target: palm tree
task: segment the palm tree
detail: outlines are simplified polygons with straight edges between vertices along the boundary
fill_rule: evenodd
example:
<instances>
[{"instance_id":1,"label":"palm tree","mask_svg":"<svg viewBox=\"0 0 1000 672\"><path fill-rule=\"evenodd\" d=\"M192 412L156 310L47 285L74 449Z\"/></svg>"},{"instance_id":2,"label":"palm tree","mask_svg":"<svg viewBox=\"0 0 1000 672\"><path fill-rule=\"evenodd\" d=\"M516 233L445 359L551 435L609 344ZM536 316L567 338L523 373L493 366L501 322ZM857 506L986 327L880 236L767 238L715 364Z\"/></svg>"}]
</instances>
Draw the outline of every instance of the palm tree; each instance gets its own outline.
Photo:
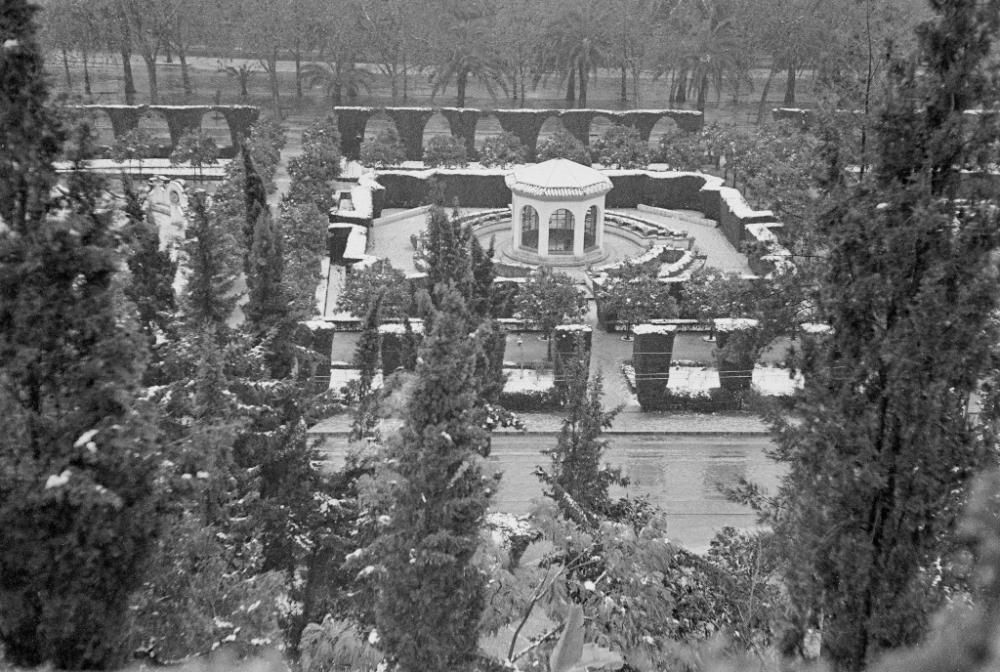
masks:
<instances>
[{"instance_id":1,"label":"palm tree","mask_svg":"<svg viewBox=\"0 0 1000 672\"><path fill-rule=\"evenodd\" d=\"M581 0L575 2L546 27L546 42L549 46L542 56L542 72L556 72L567 81L567 102L572 103L575 98L581 108L587 104L587 86L590 74L607 61L610 50L609 18L610 10L605 3L588 0ZM575 95L575 86L579 78L579 95Z\"/></svg>"},{"instance_id":2,"label":"palm tree","mask_svg":"<svg viewBox=\"0 0 1000 672\"><path fill-rule=\"evenodd\" d=\"M314 62L303 64L301 71L302 81L308 87L321 86L325 89L326 95L336 105L342 104L344 91L349 100L356 98L362 89L371 94L371 84L374 78L371 72L339 59L332 63L318 63Z\"/></svg>"},{"instance_id":3,"label":"palm tree","mask_svg":"<svg viewBox=\"0 0 1000 672\"><path fill-rule=\"evenodd\" d=\"M445 2L441 17L440 34L447 35L450 41L442 48L432 49L437 59L431 76L432 86L432 98L446 89L453 79L457 85L456 107L464 107L469 77L478 79L492 97L496 98L495 85L506 91L502 67L497 50L493 48L495 32L493 28L495 11L488 3L467 1Z\"/></svg>"}]
</instances>

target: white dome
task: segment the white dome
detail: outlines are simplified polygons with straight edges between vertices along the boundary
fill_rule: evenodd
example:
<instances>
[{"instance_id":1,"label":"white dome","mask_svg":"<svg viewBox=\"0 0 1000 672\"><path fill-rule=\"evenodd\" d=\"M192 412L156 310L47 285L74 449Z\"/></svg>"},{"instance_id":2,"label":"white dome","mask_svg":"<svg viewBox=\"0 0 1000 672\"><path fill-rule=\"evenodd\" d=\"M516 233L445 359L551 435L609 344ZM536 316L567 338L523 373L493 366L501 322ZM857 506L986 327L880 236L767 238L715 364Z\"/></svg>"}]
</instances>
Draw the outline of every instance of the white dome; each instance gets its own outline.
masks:
<instances>
[{"instance_id":1,"label":"white dome","mask_svg":"<svg viewBox=\"0 0 1000 672\"><path fill-rule=\"evenodd\" d=\"M613 187L611 180L599 171L567 159L559 158L515 169L505 177L505 182L513 193L545 200L562 200L578 198L590 198L608 193Z\"/></svg>"}]
</instances>

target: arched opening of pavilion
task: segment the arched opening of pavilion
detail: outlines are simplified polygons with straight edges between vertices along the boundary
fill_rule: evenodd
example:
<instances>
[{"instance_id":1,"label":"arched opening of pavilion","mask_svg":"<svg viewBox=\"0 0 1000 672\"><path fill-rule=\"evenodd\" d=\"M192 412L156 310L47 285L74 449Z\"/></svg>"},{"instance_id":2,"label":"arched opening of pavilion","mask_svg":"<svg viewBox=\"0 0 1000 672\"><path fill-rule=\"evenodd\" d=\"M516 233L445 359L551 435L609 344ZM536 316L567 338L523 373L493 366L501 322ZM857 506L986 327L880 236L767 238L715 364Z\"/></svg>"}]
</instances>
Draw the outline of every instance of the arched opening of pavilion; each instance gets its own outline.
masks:
<instances>
[{"instance_id":1,"label":"arched opening of pavilion","mask_svg":"<svg viewBox=\"0 0 1000 672\"><path fill-rule=\"evenodd\" d=\"M519 167L507 175L506 182L512 193L512 256L522 261L533 263L585 262L603 257L605 197L612 187L611 181L601 172L566 159L553 159L542 163Z\"/></svg>"}]
</instances>

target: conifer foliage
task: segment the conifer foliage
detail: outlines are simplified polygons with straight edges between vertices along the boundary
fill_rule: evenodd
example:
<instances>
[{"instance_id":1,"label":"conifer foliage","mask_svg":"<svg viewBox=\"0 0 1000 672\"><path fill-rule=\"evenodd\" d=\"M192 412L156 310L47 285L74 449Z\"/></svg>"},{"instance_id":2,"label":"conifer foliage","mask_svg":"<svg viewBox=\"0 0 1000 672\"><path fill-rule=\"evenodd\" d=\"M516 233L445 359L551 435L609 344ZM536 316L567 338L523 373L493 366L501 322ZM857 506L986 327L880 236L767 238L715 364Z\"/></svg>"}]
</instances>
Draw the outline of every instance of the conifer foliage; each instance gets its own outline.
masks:
<instances>
[{"instance_id":1,"label":"conifer foliage","mask_svg":"<svg viewBox=\"0 0 1000 672\"><path fill-rule=\"evenodd\" d=\"M844 192L819 220L830 254L819 300L820 312L834 328L823 354L805 364L806 388L796 404L802 423L779 424L777 456L790 464L774 523L786 560L790 596L806 626L817 626L824 615L824 649L840 669L857 670L877 651L911 643L921 636L943 585L932 569L947 551L969 479L984 463L988 438L971 428L965 408L998 338L993 316L998 302L995 269L990 257L1000 242L1000 224L994 199L960 176L961 168L984 169L997 157L984 155L1000 136L995 116L965 113L974 108L993 109L998 94L985 62L1000 23L1000 1L952 0L931 3L938 17L918 30L920 50L917 62L895 64L888 99L879 127L879 156L865 178Z\"/></svg>"},{"instance_id":2,"label":"conifer foliage","mask_svg":"<svg viewBox=\"0 0 1000 672\"><path fill-rule=\"evenodd\" d=\"M420 358L399 441L389 445L388 457L396 467L399 476L389 522L376 547L381 563L376 614L377 627L386 649L404 672L459 669L473 657L477 646L479 619L483 604L484 578L471 561L479 543L479 531L496 481L484 477L481 459L488 451L488 434L475 423L478 381L476 375L477 339L470 337L470 319L460 295L448 288L439 298L440 310L420 351Z\"/></svg>"},{"instance_id":3,"label":"conifer foliage","mask_svg":"<svg viewBox=\"0 0 1000 672\"><path fill-rule=\"evenodd\" d=\"M62 130L44 109L48 98L32 21L33 8L18 0L0 6L0 125L0 215L7 226L0 228L0 412L5 422L0 442L0 578L0 636L7 658L15 664L33 666L49 661L61 669L109 668L122 662L128 596L141 582L143 566L158 533L159 499L155 482L161 449L150 411L138 399L140 378L146 357L142 337L121 306L119 237L108 213L94 211L97 194L79 191L91 186L88 180L69 180L70 193L63 203L52 202L49 189L55 181L51 163Z\"/></svg>"}]
</instances>

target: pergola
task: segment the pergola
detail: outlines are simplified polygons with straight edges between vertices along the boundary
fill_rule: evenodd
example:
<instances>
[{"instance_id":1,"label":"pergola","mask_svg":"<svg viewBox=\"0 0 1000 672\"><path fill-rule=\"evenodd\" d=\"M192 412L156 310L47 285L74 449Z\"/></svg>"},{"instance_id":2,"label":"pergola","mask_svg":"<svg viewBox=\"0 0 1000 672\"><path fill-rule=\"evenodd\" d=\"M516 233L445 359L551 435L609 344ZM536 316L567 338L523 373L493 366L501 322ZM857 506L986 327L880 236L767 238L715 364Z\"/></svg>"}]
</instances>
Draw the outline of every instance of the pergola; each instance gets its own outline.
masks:
<instances>
[{"instance_id":1,"label":"pergola","mask_svg":"<svg viewBox=\"0 0 1000 672\"><path fill-rule=\"evenodd\" d=\"M566 159L554 159L541 163L517 168L507 175L505 180L512 193L512 221L513 251L544 258L562 256L583 259L590 253L602 251L604 239L605 196L612 188L612 181L599 171Z\"/></svg>"}]
</instances>

